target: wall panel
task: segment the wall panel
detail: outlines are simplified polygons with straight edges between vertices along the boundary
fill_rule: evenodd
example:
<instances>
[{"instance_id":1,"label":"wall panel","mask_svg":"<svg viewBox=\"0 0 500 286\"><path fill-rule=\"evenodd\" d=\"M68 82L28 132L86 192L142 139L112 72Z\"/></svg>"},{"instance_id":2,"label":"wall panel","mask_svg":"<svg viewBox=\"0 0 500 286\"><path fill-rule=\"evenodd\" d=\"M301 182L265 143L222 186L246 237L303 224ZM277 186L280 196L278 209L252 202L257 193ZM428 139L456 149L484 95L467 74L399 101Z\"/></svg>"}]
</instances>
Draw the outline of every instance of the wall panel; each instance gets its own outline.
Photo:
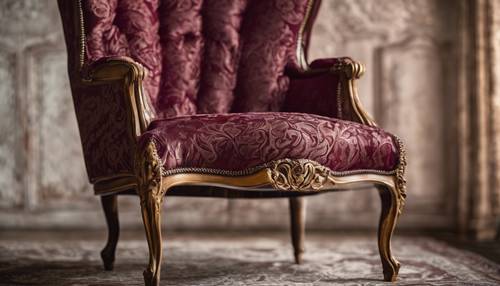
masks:
<instances>
[{"instance_id":1,"label":"wall panel","mask_svg":"<svg viewBox=\"0 0 500 286\"><path fill-rule=\"evenodd\" d=\"M19 187L19 182L16 173L17 168L16 163L16 146L18 135L17 129L19 125L16 119L16 84L15 80L16 70L15 54L10 52L5 49L0 49L0 118L0 170L3 170L0 174L0 208L6 208L19 207L22 203L22 193Z\"/></svg>"}]
</instances>

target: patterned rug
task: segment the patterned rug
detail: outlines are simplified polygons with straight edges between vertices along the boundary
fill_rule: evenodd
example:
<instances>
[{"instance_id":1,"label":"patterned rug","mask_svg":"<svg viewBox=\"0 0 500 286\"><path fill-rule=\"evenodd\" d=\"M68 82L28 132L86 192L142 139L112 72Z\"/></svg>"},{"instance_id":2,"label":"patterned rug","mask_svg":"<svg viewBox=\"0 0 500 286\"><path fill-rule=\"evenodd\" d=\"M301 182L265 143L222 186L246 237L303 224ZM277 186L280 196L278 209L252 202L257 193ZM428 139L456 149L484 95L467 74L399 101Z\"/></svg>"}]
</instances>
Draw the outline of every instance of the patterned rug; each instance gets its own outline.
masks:
<instances>
[{"instance_id":1,"label":"patterned rug","mask_svg":"<svg viewBox=\"0 0 500 286\"><path fill-rule=\"evenodd\" d=\"M307 237L305 260L302 265L293 265L291 247L285 235L266 234L238 235L195 235L177 234L165 239L164 260L162 271L162 285L500 285L500 266L476 254L454 248L442 242L425 237L396 236L393 242L393 250L402 265L398 282L393 284L381 282L382 272L374 235L352 235L312 234ZM36 237L29 239L4 238L0 240L0 285L143 285L142 274L147 258L147 246L142 237L127 238L119 242L115 271L107 272L102 270L98 253L104 242L95 238L68 239L62 238L40 239Z\"/></svg>"}]
</instances>

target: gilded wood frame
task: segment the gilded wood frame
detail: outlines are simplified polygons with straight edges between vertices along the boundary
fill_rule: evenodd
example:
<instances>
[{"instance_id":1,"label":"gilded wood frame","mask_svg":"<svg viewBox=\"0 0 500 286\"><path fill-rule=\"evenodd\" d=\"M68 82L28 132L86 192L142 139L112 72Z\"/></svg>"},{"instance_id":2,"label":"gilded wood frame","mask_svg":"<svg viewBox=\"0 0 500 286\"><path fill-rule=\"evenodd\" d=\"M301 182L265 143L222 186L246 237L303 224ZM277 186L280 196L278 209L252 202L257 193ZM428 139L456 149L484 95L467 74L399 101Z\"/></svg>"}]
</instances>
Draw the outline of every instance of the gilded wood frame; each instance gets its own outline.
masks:
<instances>
[{"instance_id":1,"label":"gilded wood frame","mask_svg":"<svg viewBox=\"0 0 500 286\"><path fill-rule=\"evenodd\" d=\"M398 139L400 151L400 162L396 170L389 172L370 170L351 172L334 172L316 162L304 159L298 160L285 159L267 163L261 166L238 172L194 168L164 171L157 154L154 142L149 142L145 149L137 150L134 173L117 174L111 177L91 178L97 195L107 195L132 189L136 191L140 198L141 211L150 253L149 263L144 273L145 285L158 285L160 280L160 272L162 256L161 221L161 206L163 199L173 187L183 185L218 186L238 190L262 191L277 190L285 191L295 195L316 193L349 187L353 184L362 183L374 184L378 187L382 202L382 210L379 227L378 242L385 281L394 281L398 275L399 263L391 254L390 240L398 218L404 205L406 195L404 174L406 165L405 151L402 142ZM142 92L142 82L145 72L143 66L131 59L122 57L109 59L85 68L85 39L84 20L81 0L75 0L77 4L75 8L79 39L78 70L77 84L83 86L107 84L121 81L124 86L124 95L127 99L127 112L130 123L130 133L136 138L145 131L149 123L155 116L147 98ZM354 113L350 119L371 126L377 126L362 106L357 93L355 81L363 75L365 69L362 64L347 58L343 59L328 69L311 69L307 61L306 52L306 31L311 27L311 15L317 7L316 0L309 0L305 19L300 28L297 46L297 58L303 75L327 72L341 76L337 94L339 100L346 99L346 103ZM340 101L339 108L345 103Z\"/></svg>"},{"instance_id":2,"label":"gilded wood frame","mask_svg":"<svg viewBox=\"0 0 500 286\"><path fill-rule=\"evenodd\" d=\"M140 197L141 207L150 254L149 263L144 273L145 285L159 285L162 254L161 221L161 206L164 198L172 187L184 185L220 186L229 188L262 191L262 189L273 189L291 192L306 193L326 191L345 188L357 183L371 183L376 185L379 189L382 202L382 211L379 228L378 241L384 276L385 281L395 281L400 267L399 262L392 256L390 242L398 217L401 213L405 202L406 194L406 182L404 176L406 166L405 153L402 143L398 138L402 158L396 170L392 172L385 172L370 170L359 172L334 172L314 161L302 159L287 159L274 161L257 168L236 172L232 174L222 170L199 169L195 168L182 170L178 172L167 171L163 170L161 160L158 156L156 146L152 141L137 153L136 164L136 173L139 181L138 193Z\"/></svg>"}]
</instances>

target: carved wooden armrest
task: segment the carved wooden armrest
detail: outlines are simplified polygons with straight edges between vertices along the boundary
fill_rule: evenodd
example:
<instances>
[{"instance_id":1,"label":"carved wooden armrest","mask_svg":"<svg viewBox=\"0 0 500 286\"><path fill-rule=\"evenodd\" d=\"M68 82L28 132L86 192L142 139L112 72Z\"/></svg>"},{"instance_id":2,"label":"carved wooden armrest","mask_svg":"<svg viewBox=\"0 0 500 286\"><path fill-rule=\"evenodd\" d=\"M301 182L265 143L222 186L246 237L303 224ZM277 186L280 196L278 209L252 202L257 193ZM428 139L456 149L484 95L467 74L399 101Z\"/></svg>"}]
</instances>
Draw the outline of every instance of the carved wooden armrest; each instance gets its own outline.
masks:
<instances>
[{"instance_id":1,"label":"carved wooden armrest","mask_svg":"<svg viewBox=\"0 0 500 286\"><path fill-rule=\"evenodd\" d=\"M361 77L365 71L364 65L347 57L342 58L333 58L316 60L303 68L295 66L287 67L286 73L292 80L310 79L322 77L323 79L337 85L335 94L337 101L338 110L336 113L336 117L341 119L353 121L372 126L376 126L376 124L368 113L364 110L358 96L355 81ZM332 78L327 76L332 74Z\"/></svg>"},{"instance_id":2,"label":"carved wooden armrest","mask_svg":"<svg viewBox=\"0 0 500 286\"><path fill-rule=\"evenodd\" d=\"M139 63L128 57L107 57L99 60L87 66L82 69L82 82L84 86L104 85L118 81L123 81L124 87L124 94L126 98L128 113L132 119L134 134L138 136L144 132L149 124L156 116L154 110L151 105L148 97L143 92L142 84L146 71L144 67Z\"/></svg>"}]
</instances>

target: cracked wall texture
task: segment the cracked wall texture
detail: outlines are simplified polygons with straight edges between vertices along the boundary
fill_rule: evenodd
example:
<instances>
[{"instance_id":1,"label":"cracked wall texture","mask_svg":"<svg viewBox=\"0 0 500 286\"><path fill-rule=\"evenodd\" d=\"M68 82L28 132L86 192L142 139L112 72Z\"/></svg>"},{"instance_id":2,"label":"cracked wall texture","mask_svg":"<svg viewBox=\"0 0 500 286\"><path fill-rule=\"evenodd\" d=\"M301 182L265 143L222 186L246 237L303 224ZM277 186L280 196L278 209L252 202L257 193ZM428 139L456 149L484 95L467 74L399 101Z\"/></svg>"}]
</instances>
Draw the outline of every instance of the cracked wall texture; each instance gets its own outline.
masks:
<instances>
[{"instance_id":1,"label":"cracked wall texture","mask_svg":"<svg viewBox=\"0 0 500 286\"><path fill-rule=\"evenodd\" d=\"M419 1L399 0L324 0L313 32L310 59L337 56L349 56L366 64L367 72L358 83L361 98L366 108L383 127L401 136L407 143L409 161L408 174L408 202L400 227L447 227L453 222L454 200L453 177L454 151L454 120L453 111L456 80L458 1L423 0ZM63 228L67 227L100 228L105 226L100 204L87 181L66 72L66 55L56 1L46 0L0 0L0 131L0 228L20 227L33 228ZM288 208L286 200L238 200L181 198L166 199L165 224L173 228L288 228ZM375 190L334 193L308 198L308 227L320 229L350 227L376 228L378 219L379 199ZM121 221L127 227L141 227L138 198L124 196L120 199ZM496 26L500 28L497 14Z\"/></svg>"}]
</instances>

